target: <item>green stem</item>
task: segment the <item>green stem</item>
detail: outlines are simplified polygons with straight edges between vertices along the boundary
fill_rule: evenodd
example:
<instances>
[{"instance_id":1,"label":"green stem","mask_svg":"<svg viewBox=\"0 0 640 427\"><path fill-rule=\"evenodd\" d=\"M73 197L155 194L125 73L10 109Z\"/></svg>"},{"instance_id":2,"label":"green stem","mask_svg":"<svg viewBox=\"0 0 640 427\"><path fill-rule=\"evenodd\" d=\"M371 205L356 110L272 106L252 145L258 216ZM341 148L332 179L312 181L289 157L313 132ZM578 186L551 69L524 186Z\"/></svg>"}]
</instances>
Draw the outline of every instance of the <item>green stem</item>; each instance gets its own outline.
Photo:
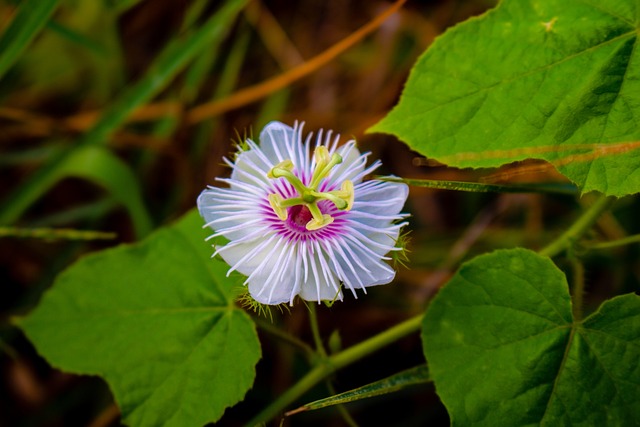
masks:
<instances>
[{"instance_id":1,"label":"green stem","mask_svg":"<svg viewBox=\"0 0 640 427\"><path fill-rule=\"evenodd\" d=\"M327 353L324 347L320 333L318 324L316 306L315 308L315 303L312 302L308 304L310 325L317 353L323 360L327 358Z\"/></svg>"},{"instance_id":2,"label":"green stem","mask_svg":"<svg viewBox=\"0 0 640 427\"><path fill-rule=\"evenodd\" d=\"M315 353L313 349L307 344L296 337L276 327L270 323L262 320L258 318L254 320L259 328L270 334L271 334L298 349L301 350L310 361L314 359Z\"/></svg>"},{"instance_id":3,"label":"green stem","mask_svg":"<svg viewBox=\"0 0 640 427\"><path fill-rule=\"evenodd\" d=\"M327 362L327 353L322 341L317 316L316 304L312 302L308 304L310 325L317 353L320 357L321 361L319 362L322 364ZM351 416L343 405L339 404L336 407L347 424L352 427L357 426L357 425ZM329 378L325 381L327 388L332 395L336 394L335 390Z\"/></svg>"},{"instance_id":4,"label":"green stem","mask_svg":"<svg viewBox=\"0 0 640 427\"><path fill-rule=\"evenodd\" d=\"M582 321L583 308L584 286L584 266L581 260L573 254L571 257L571 265L573 273L573 285L571 291L572 295L573 315L576 322Z\"/></svg>"},{"instance_id":5,"label":"green stem","mask_svg":"<svg viewBox=\"0 0 640 427\"><path fill-rule=\"evenodd\" d=\"M595 223L603 212L609 209L616 199L615 198L602 195L599 199L584 212L572 225L569 229L543 249L539 251L540 255L551 257L556 256L576 243Z\"/></svg>"},{"instance_id":6,"label":"green stem","mask_svg":"<svg viewBox=\"0 0 640 427\"><path fill-rule=\"evenodd\" d=\"M253 426L266 422L280 413L289 405L321 381L336 371L400 339L409 334L419 330L424 316L420 314L401 323L343 351L335 354L327 358L325 363L317 365L300 380L250 421L246 424Z\"/></svg>"},{"instance_id":7,"label":"green stem","mask_svg":"<svg viewBox=\"0 0 640 427\"><path fill-rule=\"evenodd\" d=\"M624 238L618 239L612 241L604 242L593 244L588 246L588 250L592 250L609 249L627 245L640 242L640 233L635 235L629 236Z\"/></svg>"}]
</instances>

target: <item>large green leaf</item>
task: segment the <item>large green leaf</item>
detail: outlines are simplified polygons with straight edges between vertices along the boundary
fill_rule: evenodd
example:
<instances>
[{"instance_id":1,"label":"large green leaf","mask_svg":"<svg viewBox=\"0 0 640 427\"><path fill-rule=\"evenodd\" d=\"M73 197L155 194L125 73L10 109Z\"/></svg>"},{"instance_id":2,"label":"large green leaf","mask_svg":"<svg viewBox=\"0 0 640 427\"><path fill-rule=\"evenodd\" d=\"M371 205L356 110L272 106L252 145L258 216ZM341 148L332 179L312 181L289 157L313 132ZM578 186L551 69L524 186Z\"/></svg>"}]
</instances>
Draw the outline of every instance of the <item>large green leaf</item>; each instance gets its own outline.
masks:
<instances>
[{"instance_id":1,"label":"large green leaf","mask_svg":"<svg viewBox=\"0 0 640 427\"><path fill-rule=\"evenodd\" d=\"M422 334L425 353L437 391L450 413L453 425L521 426L528 425L571 426L640 425L640 415L640 296L630 294L617 297L602 304L598 311L582 321L573 321L566 279L549 259L523 249L498 251L478 257L463 266L432 302L425 315Z\"/></svg>"},{"instance_id":2,"label":"large green leaf","mask_svg":"<svg viewBox=\"0 0 640 427\"><path fill-rule=\"evenodd\" d=\"M465 167L492 167L527 158L548 160L585 191L597 190L610 195L624 195L640 191L640 81L640 55L635 47L638 36L640 9L636 0L505 0L499 6L483 16L454 27L438 39L417 62L413 69L398 105L381 121L369 130L394 134L418 152L452 166Z\"/></svg>"},{"instance_id":3,"label":"large green leaf","mask_svg":"<svg viewBox=\"0 0 640 427\"><path fill-rule=\"evenodd\" d=\"M203 239L202 221L195 211L173 226L163 229L139 244L119 247L86 257L61 274L36 309L19 323L38 350L52 365L67 371L84 374L101 375L108 382L122 411L124 422L136 426L174 425L179 426L199 426L219 419L227 407L241 400L252 384L255 374L255 366L260 356L260 348L253 323L245 313L235 307L232 287L225 275L228 265L210 259L210 247Z\"/></svg>"}]
</instances>

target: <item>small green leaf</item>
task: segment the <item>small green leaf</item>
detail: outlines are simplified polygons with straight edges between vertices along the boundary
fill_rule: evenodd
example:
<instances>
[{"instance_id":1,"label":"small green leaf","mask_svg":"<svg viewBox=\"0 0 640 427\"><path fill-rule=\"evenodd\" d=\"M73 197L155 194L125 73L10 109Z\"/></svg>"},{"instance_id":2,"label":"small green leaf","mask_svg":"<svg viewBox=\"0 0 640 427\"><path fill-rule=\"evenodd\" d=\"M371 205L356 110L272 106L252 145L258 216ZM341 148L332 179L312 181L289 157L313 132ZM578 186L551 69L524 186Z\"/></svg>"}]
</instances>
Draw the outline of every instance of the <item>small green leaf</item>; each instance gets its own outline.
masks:
<instances>
[{"instance_id":1,"label":"small green leaf","mask_svg":"<svg viewBox=\"0 0 640 427\"><path fill-rule=\"evenodd\" d=\"M478 257L465 264L433 300L425 315L422 334L424 350L438 394L449 411L453 425L485 425L489 426L560 425L638 425L640 421L640 364L640 297L633 294L619 296L602 304L599 310L581 322L573 321L567 282L561 271L547 258L523 249L498 251Z\"/></svg>"},{"instance_id":2,"label":"small green leaf","mask_svg":"<svg viewBox=\"0 0 640 427\"><path fill-rule=\"evenodd\" d=\"M493 167L528 158L544 159L550 162L585 192L595 190L611 195L619 196L640 191L640 126L640 80L636 78L640 70L640 55L636 48L640 16L637 0L506 0L482 17L472 19L449 30L430 47L414 66L399 103L385 118L369 130L394 134L423 155L456 167Z\"/></svg>"},{"instance_id":3,"label":"small green leaf","mask_svg":"<svg viewBox=\"0 0 640 427\"><path fill-rule=\"evenodd\" d=\"M45 294L39 306L27 317L18 322L39 351L52 365L67 371L83 374L100 375L108 382L122 411L124 423L134 426L199 426L219 419L226 408L240 401L251 386L255 375L255 366L260 356L260 348L253 323L245 313L235 307L232 286L225 276L228 266L210 258L210 245L203 240L206 233L201 229L202 221L195 210L172 226L157 232L141 243L108 250L83 258L59 276L52 289Z\"/></svg>"},{"instance_id":4,"label":"small green leaf","mask_svg":"<svg viewBox=\"0 0 640 427\"><path fill-rule=\"evenodd\" d=\"M300 412L319 409L335 405L353 402L363 399L386 394L398 391L413 385L427 383L431 381L427 366L421 365L398 373L379 381L345 392L306 404L299 408L291 411L285 414L289 416Z\"/></svg>"}]
</instances>

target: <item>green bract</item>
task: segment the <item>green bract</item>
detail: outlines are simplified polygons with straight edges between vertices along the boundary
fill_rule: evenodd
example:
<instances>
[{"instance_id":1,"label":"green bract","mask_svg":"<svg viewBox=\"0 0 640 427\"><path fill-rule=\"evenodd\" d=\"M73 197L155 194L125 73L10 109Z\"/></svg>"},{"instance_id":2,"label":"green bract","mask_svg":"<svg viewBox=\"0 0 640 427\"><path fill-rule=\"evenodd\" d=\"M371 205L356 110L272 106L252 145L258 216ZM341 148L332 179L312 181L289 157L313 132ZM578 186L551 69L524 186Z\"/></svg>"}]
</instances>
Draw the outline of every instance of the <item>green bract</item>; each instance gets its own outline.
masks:
<instances>
[{"instance_id":1,"label":"green bract","mask_svg":"<svg viewBox=\"0 0 640 427\"><path fill-rule=\"evenodd\" d=\"M200 425L220 419L226 407L241 401L256 376L254 368L260 356L260 348L253 323L245 313L234 306L234 294L226 275L227 265L209 258L210 246L205 241L200 218L194 211L172 226L158 231L140 244L115 248L82 259L58 277L52 289L46 293L37 309L19 323L38 350L51 364L64 370L82 374L100 375L108 382L122 411L124 423L140 426L175 425Z\"/></svg>"},{"instance_id":2,"label":"green bract","mask_svg":"<svg viewBox=\"0 0 640 427\"><path fill-rule=\"evenodd\" d=\"M498 251L480 256L465 264L433 300L426 313L422 333L424 349L437 392L448 409L453 425L522 426L529 425L570 426L638 425L640 421L640 344L640 296L629 294L606 301L597 311L582 321L573 321L566 277L549 259L524 249Z\"/></svg>"},{"instance_id":3,"label":"green bract","mask_svg":"<svg viewBox=\"0 0 640 427\"><path fill-rule=\"evenodd\" d=\"M394 134L419 153L456 167L494 167L526 158L545 159L585 191L597 190L612 195L620 196L640 191L640 62L640 55L634 47L638 37L639 7L636 0L506 0L481 18L472 19L448 31L433 44L414 66L399 103L385 118L369 130Z\"/></svg>"}]
</instances>

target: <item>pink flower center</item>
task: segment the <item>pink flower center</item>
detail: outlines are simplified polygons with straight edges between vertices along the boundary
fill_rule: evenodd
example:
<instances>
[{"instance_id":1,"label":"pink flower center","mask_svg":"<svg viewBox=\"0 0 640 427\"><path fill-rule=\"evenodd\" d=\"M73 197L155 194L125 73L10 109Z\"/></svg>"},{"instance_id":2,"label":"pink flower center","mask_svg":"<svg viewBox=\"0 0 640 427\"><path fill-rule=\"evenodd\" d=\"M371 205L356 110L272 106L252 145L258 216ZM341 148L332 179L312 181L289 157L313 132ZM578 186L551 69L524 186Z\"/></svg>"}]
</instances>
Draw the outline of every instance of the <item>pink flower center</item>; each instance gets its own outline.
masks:
<instances>
[{"instance_id":1,"label":"pink flower center","mask_svg":"<svg viewBox=\"0 0 640 427\"><path fill-rule=\"evenodd\" d=\"M289 220L294 224L301 228L301 229L305 229L306 224L312 219L312 215L310 211L307 206L301 205L297 205L289 208L288 213Z\"/></svg>"}]
</instances>

